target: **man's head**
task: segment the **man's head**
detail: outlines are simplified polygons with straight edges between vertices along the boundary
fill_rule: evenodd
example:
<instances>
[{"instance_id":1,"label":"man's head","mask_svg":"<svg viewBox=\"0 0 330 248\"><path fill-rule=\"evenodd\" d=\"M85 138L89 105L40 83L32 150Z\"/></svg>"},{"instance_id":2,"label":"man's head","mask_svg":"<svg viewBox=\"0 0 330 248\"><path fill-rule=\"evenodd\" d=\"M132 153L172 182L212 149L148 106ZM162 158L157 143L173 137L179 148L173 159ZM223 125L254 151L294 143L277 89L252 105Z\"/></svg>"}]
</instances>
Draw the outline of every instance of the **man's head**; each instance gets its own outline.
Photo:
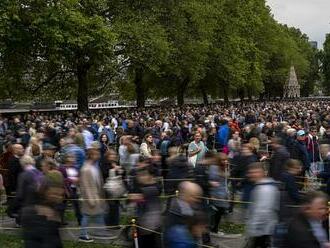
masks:
<instances>
[{"instance_id":1,"label":"man's head","mask_svg":"<svg viewBox=\"0 0 330 248\"><path fill-rule=\"evenodd\" d=\"M304 130L299 130L297 133L297 140L300 141L305 141L306 137L306 134Z\"/></svg>"},{"instance_id":2,"label":"man's head","mask_svg":"<svg viewBox=\"0 0 330 248\"><path fill-rule=\"evenodd\" d=\"M20 144L14 144L12 147L12 151L14 155L20 157L24 155L24 149L22 145Z\"/></svg>"},{"instance_id":3,"label":"man's head","mask_svg":"<svg viewBox=\"0 0 330 248\"><path fill-rule=\"evenodd\" d=\"M89 148L88 147L87 153L88 159L92 161L98 161L100 158L100 146L99 142L93 142Z\"/></svg>"},{"instance_id":4,"label":"man's head","mask_svg":"<svg viewBox=\"0 0 330 248\"><path fill-rule=\"evenodd\" d=\"M201 141L202 137L202 136L200 132L196 132L194 136L194 141L197 143Z\"/></svg>"},{"instance_id":5,"label":"man's head","mask_svg":"<svg viewBox=\"0 0 330 248\"><path fill-rule=\"evenodd\" d=\"M251 164L248 166L248 177L252 182L256 183L265 178L265 173L264 164L260 162L256 162Z\"/></svg>"},{"instance_id":6,"label":"man's head","mask_svg":"<svg viewBox=\"0 0 330 248\"><path fill-rule=\"evenodd\" d=\"M328 211L327 202L327 197L324 193L320 192L310 192L308 193L307 193L304 199L302 210L305 215L306 215L308 219L317 221L321 221L327 218Z\"/></svg>"},{"instance_id":7,"label":"man's head","mask_svg":"<svg viewBox=\"0 0 330 248\"><path fill-rule=\"evenodd\" d=\"M179 188L179 198L189 204L194 204L200 201L200 197L201 197L203 192L200 186L199 185L188 181L183 181L185 182L180 183Z\"/></svg>"}]
</instances>

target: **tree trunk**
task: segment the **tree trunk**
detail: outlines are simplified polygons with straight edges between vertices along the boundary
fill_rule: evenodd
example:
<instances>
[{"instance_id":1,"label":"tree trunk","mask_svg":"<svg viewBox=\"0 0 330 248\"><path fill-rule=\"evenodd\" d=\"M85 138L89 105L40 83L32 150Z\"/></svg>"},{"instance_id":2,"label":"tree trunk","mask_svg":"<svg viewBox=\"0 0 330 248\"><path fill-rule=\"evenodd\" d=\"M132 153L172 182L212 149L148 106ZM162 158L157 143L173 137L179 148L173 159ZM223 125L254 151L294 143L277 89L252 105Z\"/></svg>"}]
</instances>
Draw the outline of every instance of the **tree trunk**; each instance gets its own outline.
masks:
<instances>
[{"instance_id":1,"label":"tree trunk","mask_svg":"<svg viewBox=\"0 0 330 248\"><path fill-rule=\"evenodd\" d=\"M187 78L184 80L178 85L177 96L177 102L178 106L180 106L184 105L184 94L187 87L189 83L189 78Z\"/></svg>"},{"instance_id":2,"label":"tree trunk","mask_svg":"<svg viewBox=\"0 0 330 248\"><path fill-rule=\"evenodd\" d=\"M144 108L145 106L146 97L145 90L143 86L143 80L142 82L143 74L142 70L143 69L139 68L135 70L135 80L134 78L135 90L136 94L137 106L139 108Z\"/></svg>"},{"instance_id":3,"label":"tree trunk","mask_svg":"<svg viewBox=\"0 0 330 248\"><path fill-rule=\"evenodd\" d=\"M84 112L88 111L88 82L87 80L88 66L84 65L78 65L77 68L78 88L77 102L78 106L78 111L80 111Z\"/></svg>"},{"instance_id":4,"label":"tree trunk","mask_svg":"<svg viewBox=\"0 0 330 248\"><path fill-rule=\"evenodd\" d=\"M244 101L245 94L244 89L239 89L238 92L239 97L241 101Z\"/></svg>"},{"instance_id":5,"label":"tree trunk","mask_svg":"<svg viewBox=\"0 0 330 248\"><path fill-rule=\"evenodd\" d=\"M208 96L206 91L204 87L201 87L201 91L203 98L203 102L205 106L209 105Z\"/></svg>"},{"instance_id":6,"label":"tree trunk","mask_svg":"<svg viewBox=\"0 0 330 248\"><path fill-rule=\"evenodd\" d=\"M229 85L227 84L225 84L224 87L223 91L224 95L224 101L225 103L229 103L228 89Z\"/></svg>"}]
</instances>

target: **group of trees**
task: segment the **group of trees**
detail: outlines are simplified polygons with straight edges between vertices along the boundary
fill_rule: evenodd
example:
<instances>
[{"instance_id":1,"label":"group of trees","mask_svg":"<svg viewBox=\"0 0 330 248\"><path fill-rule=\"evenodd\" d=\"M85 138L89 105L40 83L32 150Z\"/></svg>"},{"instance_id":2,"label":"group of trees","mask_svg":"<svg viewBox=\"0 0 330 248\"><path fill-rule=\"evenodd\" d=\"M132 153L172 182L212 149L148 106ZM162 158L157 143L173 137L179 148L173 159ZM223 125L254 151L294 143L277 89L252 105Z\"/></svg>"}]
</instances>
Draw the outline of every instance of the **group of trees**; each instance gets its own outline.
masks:
<instances>
[{"instance_id":1,"label":"group of trees","mask_svg":"<svg viewBox=\"0 0 330 248\"><path fill-rule=\"evenodd\" d=\"M142 107L148 98L176 97L178 104L183 104L185 95L203 97L206 104L209 96L227 99L231 97L250 97L254 96L267 97L282 96L283 85L287 79L290 66L294 64L302 89L302 95L313 94L314 83L319 78L318 51L309 45L307 36L294 28L290 28L275 21L264 0L78 0L1 0L0 5L0 98L25 99L78 99L79 110L86 110L89 96L95 96L117 91L126 99L136 99L138 107Z\"/></svg>"},{"instance_id":2,"label":"group of trees","mask_svg":"<svg viewBox=\"0 0 330 248\"><path fill-rule=\"evenodd\" d=\"M323 49L320 56L321 60L322 68L322 75L323 77L321 81L324 84L322 85L324 90L327 95L330 95L330 34L327 34Z\"/></svg>"}]
</instances>

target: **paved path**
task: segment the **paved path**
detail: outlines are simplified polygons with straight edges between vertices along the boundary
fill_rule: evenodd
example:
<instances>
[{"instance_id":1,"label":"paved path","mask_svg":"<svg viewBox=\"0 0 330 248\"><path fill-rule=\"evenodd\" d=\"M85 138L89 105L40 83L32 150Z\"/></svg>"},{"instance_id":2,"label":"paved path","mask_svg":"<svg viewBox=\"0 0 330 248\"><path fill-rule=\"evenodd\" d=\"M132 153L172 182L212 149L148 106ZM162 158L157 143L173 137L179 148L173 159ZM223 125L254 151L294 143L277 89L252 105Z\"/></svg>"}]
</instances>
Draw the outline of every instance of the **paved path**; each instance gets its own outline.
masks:
<instances>
[{"instance_id":1,"label":"paved path","mask_svg":"<svg viewBox=\"0 0 330 248\"><path fill-rule=\"evenodd\" d=\"M112 244L118 245L123 247L127 247L131 246L131 242L127 242L125 238L125 232L122 230L110 230L102 231L101 238L99 229L95 230L90 232L93 237L97 243ZM241 248L244 240L243 236L239 237L232 238L220 237L212 237L212 242L217 245L221 248ZM2 215L0 218L0 232L9 234L18 235L20 229L15 227L14 220ZM75 223L69 223L69 225L61 231L61 236L63 240L77 241L79 236L79 230ZM225 218L226 221L230 221L236 223L241 223L242 221L240 215L241 213L239 209L236 209L233 215L230 215Z\"/></svg>"}]
</instances>

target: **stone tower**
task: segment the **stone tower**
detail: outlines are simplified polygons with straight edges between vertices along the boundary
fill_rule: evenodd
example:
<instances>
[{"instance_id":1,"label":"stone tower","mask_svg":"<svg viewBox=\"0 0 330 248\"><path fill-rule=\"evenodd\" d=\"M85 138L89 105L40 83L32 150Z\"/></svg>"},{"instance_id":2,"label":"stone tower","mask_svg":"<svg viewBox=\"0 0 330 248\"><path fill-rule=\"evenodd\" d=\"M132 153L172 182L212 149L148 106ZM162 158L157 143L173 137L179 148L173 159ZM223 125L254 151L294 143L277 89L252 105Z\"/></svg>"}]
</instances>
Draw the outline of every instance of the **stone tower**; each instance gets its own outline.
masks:
<instances>
[{"instance_id":1,"label":"stone tower","mask_svg":"<svg viewBox=\"0 0 330 248\"><path fill-rule=\"evenodd\" d=\"M289 77L288 81L285 83L284 88L284 98L299 98L300 96L300 86L298 82L294 66L291 66L290 70Z\"/></svg>"}]
</instances>

